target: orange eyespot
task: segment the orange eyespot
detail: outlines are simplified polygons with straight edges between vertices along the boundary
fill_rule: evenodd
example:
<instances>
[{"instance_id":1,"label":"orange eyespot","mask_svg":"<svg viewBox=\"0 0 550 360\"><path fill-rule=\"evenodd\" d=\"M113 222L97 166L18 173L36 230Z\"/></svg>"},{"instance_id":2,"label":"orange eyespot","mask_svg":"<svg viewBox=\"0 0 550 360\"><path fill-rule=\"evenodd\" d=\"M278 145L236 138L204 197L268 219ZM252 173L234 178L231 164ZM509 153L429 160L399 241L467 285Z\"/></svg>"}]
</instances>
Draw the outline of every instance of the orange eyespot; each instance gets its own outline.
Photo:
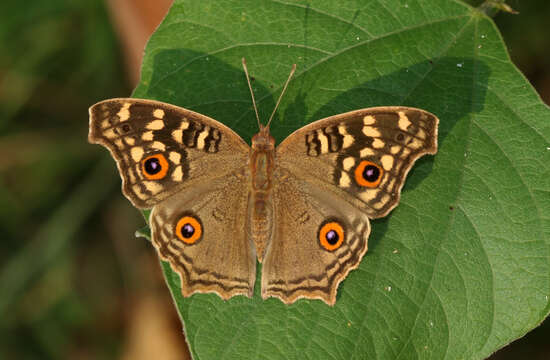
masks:
<instances>
[{"instance_id":1,"label":"orange eyespot","mask_svg":"<svg viewBox=\"0 0 550 360\"><path fill-rule=\"evenodd\" d=\"M384 173L382 167L370 161L363 160L355 169L354 174L356 183L361 186L365 187L374 188L379 185Z\"/></svg>"},{"instance_id":2,"label":"orange eyespot","mask_svg":"<svg viewBox=\"0 0 550 360\"><path fill-rule=\"evenodd\" d=\"M345 236L345 232L341 224L336 221L330 221L323 224L320 228L318 234L318 238L322 247L329 251L333 251L339 248L343 243Z\"/></svg>"},{"instance_id":3,"label":"orange eyespot","mask_svg":"<svg viewBox=\"0 0 550 360\"><path fill-rule=\"evenodd\" d=\"M158 180L162 179L167 175L169 167L168 161L166 159L163 154L157 154L146 157L142 160L141 165L143 175L149 180Z\"/></svg>"},{"instance_id":4,"label":"orange eyespot","mask_svg":"<svg viewBox=\"0 0 550 360\"><path fill-rule=\"evenodd\" d=\"M200 221L197 217L193 216L186 215L179 219L176 225L175 232L177 237L185 243L189 245L193 245L201 238L203 229Z\"/></svg>"}]
</instances>

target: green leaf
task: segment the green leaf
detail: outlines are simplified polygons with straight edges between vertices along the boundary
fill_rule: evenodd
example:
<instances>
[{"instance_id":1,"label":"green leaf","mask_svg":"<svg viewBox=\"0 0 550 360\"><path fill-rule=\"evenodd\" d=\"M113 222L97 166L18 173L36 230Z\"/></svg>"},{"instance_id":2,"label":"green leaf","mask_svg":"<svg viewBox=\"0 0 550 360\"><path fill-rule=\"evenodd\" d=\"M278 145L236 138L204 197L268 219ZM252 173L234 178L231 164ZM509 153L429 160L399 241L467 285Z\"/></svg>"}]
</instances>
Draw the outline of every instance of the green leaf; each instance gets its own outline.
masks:
<instances>
[{"instance_id":1,"label":"green leaf","mask_svg":"<svg viewBox=\"0 0 550 360\"><path fill-rule=\"evenodd\" d=\"M358 269L352 272L339 288L336 306L330 307L320 301L300 300L289 307L276 299L261 300L258 281L252 300L239 295L226 302L213 294L198 294L188 298L181 297L179 277L163 264L165 275L184 325L194 359L482 359L537 326L549 312L550 268L549 258L550 222L550 111L511 62L494 23L481 12L458 1L443 0L293 1L177 1L146 47L141 82L133 95L180 105L215 118L236 130L247 141L258 130L240 61L242 56L247 58L262 120L267 119L293 62L298 69L271 127L278 142L302 125L327 116L371 106L402 105L423 108L440 116L439 153L420 160L409 174L400 205L386 218L373 221L369 250Z\"/></svg>"}]
</instances>

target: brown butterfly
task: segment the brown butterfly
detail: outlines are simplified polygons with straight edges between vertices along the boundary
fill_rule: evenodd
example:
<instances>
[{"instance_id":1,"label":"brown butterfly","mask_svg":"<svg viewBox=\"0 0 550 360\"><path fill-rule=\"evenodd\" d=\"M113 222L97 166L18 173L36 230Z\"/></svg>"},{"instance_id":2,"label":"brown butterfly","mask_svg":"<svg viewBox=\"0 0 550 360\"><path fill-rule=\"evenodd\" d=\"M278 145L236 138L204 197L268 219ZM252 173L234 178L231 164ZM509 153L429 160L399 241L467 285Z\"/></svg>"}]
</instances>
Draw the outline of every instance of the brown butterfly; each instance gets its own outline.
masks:
<instances>
[{"instance_id":1,"label":"brown butterfly","mask_svg":"<svg viewBox=\"0 0 550 360\"><path fill-rule=\"evenodd\" d=\"M260 124L252 93L259 131L253 138L251 147L236 133L218 121L186 109L157 101L123 98L102 101L91 107L89 141L107 146L116 161L123 181L122 189L125 196L138 208L152 208L149 221L152 232L152 241L162 259L166 260L180 277L183 297L197 293L214 292L224 299L241 294L252 297L256 272L256 259L262 263L261 297L277 297L287 304L301 298L320 299L330 305L335 303L338 285L358 265L366 252L370 228L369 219L384 217L398 204L405 177L415 161L424 154L436 154L438 118L429 112L415 108L391 106L357 110L316 121L292 133L277 148L269 130L270 119L265 127ZM275 108L274 113L295 69L294 65ZM243 67L252 94L247 68L243 58Z\"/></svg>"}]
</instances>

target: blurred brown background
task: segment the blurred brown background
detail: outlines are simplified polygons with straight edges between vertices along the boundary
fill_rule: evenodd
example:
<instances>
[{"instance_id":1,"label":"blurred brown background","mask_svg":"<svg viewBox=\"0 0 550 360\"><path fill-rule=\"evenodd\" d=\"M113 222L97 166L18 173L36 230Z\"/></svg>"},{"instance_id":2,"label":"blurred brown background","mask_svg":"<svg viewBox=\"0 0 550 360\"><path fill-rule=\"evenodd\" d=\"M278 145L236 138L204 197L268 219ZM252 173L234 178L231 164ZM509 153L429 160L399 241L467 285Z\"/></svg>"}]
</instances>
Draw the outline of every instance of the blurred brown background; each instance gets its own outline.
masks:
<instances>
[{"instance_id":1,"label":"blurred brown background","mask_svg":"<svg viewBox=\"0 0 550 360\"><path fill-rule=\"evenodd\" d=\"M177 315L162 277L154 251L145 240L133 238L135 230L145 225L144 219L120 193L120 183L116 168L105 150L86 143L88 127L87 109L92 104L105 98L128 96L138 80L142 52L147 38L162 19L172 0L61 0L35 1L1 0L0 12L0 164L0 359L186 359L188 355ZM514 1L507 2L521 14L515 15L500 13L494 18L507 44L513 60L537 89L546 103L550 103L550 40L548 36L549 0ZM547 322L527 336L495 354L491 359L550 359L550 326Z\"/></svg>"}]
</instances>

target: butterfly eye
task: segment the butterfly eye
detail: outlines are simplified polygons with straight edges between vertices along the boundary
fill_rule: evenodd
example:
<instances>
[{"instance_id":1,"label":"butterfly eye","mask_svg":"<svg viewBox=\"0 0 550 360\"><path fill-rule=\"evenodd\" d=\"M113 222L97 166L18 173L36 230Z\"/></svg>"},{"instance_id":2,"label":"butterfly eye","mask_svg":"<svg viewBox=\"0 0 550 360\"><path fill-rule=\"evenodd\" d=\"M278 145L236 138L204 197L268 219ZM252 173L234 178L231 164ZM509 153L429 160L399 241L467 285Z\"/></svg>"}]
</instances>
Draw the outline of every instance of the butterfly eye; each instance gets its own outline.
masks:
<instances>
[{"instance_id":1,"label":"butterfly eye","mask_svg":"<svg viewBox=\"0 0 550 360\"><path fill-rule=\"evenodd\" d=\"M329 251L333 251L339 248L342 244L345 236L345 232L342 226L339 222L335 221L330 221L323 224L320 228L318 234L318 238L322 247Z\"/></svg>"},{"instance_id":2,"label":"butterfly eye","mask_svg":"<svg viewBox=\"0 0 550 360\"><path fill-rule=\"evenodd\" d=\"M202 225L198 217L186 215L180 218L177 222L175 232L177 237L185 243L189 245L195 244L202 236Z\"/></svg>"},{"instance_id":3,"label":"butterfly eye","mask_svg":"<svg viewBox=\"0 0 550 360\"><path fill-rule=\"evenodd\" d=\"M142 172L145 177L149 180L159 180L164 178L168 174L169 165L164 155L160 154L156 154L147 157L142 160Z\"/></svg>"},{"instance_id":4,"label":"butterfly eye","mask_svg":"<svg viewBox=\"0 0 550 360\"><path fill-rule=\"evenodd\" d=\"M355 179L357 184L364 187L374 188L378 186L382 178L384 171L380 166L370 161L363 160L356 168L355 171Z\"/></svg>"}]
</instances>

